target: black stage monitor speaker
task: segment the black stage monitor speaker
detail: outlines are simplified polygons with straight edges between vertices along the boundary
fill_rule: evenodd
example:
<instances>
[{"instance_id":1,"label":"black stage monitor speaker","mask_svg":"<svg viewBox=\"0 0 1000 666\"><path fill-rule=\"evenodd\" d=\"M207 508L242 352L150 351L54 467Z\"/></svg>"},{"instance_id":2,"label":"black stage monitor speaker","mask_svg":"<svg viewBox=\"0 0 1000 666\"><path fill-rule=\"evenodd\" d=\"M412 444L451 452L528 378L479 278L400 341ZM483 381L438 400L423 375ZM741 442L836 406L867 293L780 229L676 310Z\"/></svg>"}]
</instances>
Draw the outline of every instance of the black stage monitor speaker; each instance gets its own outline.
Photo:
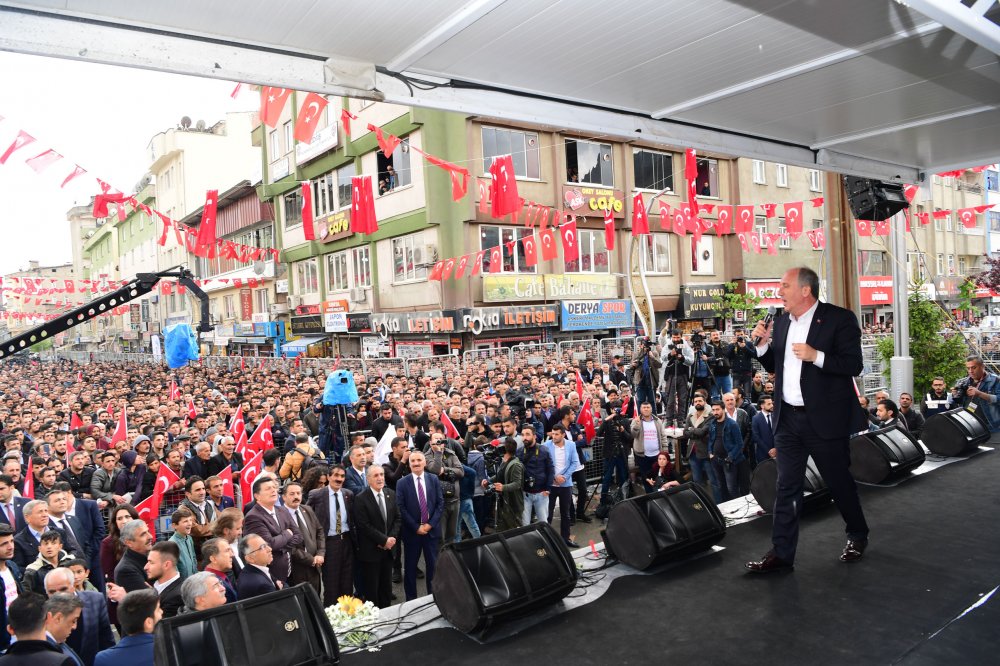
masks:
<instances>
[{"instance_id":1,"label":"black stage monitor speaker","mask_svg":"<svg viewBox=\"0 0 1000 666\"><path fill-rule=\"evenodd\" d=\"M208 610L182 614L157 623L154 634L155 662L158 666L324 666L340 663L336 637L315 590L306 583L297 586Z\"/></svg>"},{"instance_id":2,"label":"black stage monitor speaker","mask_svg":"<svg viewBox=\"0 0 1000 666\"><path fill-rule=\"evenodd\" d=\"M990 438L990 432L981 419L963 407L931 416L926 420L920 436L921 441L931 452L939 455L951 457L963 455L975 451L979 445L987 442Z\"/></svg>"},{"instance_id":3,"label":"black stage monitor speaker","mask_svg":"<svg viewBox=\"0 0 1000 666\"><path fill-rule=\"evenodd\" d=\"M855 218L863 220L877 221L886 220L898 212L909 207L902 185L868 179L849 176L843 176L850 207Z\"/></svg>"},{"instance_id":4,"label":"black stage monitor speaker","mask_svg":"<svg viewBox=\"0 0 1000 666\"><path fill-rule=\"evenodd\" d=\"M529 614L538 608L558 602L573 590L577 581L577 571L571 554L561 538L548 523L541 522L510 530L446 545L437 560L433 588L433 597L441 613L451 624L464 633L484 635L498 623Z\"/></svg>"},{"instance_id":5,"label":"black stage monitor speaker","mask_svg":"<svg viewBox=\"0 0 1000 666\"><path fill-rule=\"evenodd\" d=\"M610 553L629 566L643 570L667 561L683 558L693 553L710 548L724 537L726 529L724 518L714 502L699 484L687 483L682 485L653 493L635 496L617 503L611 509L603 536Z\"/></svg>"},{"instance_id":6,"label":"black stage monitor speaker","mask_svg":"<svg viewBox=\"0 0 1000 666\"><path fill-rule=\"evenodd\" d=\"M891 477L896 477L906 474L923 464L925 457L924 451L917 441L897 426L872 432L862 433L852 438L850 442L850 472L857 481L875 484L881 483Z\"/></svg>"},{"instance_id":7,"label":"black stage monitor speaker","mask_svg":"<svg viewBox=\"0 0 1000 666\"><path fill-rule=\"evenodd\" d=\"M777 465L775 459L769 459L759 463L754 469L750 487L751 493L761 508L767 513L772 513L776 497L777 477ZM829 491L811 456L807 461L804 485L803 510L810 510L829 502L831 498Z\"/></svg>"}]
</instances>

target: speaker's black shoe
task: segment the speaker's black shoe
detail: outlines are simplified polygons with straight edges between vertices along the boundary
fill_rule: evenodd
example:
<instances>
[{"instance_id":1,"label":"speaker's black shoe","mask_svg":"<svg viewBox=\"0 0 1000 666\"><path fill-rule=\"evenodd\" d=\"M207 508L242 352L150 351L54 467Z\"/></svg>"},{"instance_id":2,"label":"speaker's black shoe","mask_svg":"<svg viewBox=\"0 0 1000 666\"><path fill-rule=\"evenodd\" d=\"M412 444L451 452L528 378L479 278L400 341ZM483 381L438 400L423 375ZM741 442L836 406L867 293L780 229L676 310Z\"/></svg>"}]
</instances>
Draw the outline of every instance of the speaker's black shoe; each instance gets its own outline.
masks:
<instances>
[{"instance_id":1,"label":"speaker's black shoe","mask_svg":"<svg viewBox=\"0 0 1000 666\"><path fill-rule=\"evenodd\" d=\"M862 559L864 551L868 543L868 540L853 540L849 539L839 559L843 562L856 562Z\"/></svg>"},{"instance_id":2,"label":"speaker's black shoe","mask_svg":"<svg viewBox=\"0 0 1000 666\"><path fill-rule=\"evenodd\" d=\"M402 582L402 572L398 569L394 569L392 575L392 582L396 584Z\"/></svg>"},{"instance_id":3,"label":"speaker's black shoe","mask_svg":"<svg viewBox=\"0 0 1000 666\"><path fill-rule=\"evenodd\" d=\"M425 577L425 575L423 571L418 567L416 570L416 578L421 579Z\"/></svg>"},{"instance_id":4,"label":"speaker's black shoe","mask_svg":"<svg viewBox=\"0 0 1000 666\"><path fill-rule=\"evenodd\" d=\"M745 567L748 572L756 574L763 574L781 571L791 571L793 568L793 563L778 558L773 552L768 552L761 560L746 562Z\"/></svg>"}]
</instances>

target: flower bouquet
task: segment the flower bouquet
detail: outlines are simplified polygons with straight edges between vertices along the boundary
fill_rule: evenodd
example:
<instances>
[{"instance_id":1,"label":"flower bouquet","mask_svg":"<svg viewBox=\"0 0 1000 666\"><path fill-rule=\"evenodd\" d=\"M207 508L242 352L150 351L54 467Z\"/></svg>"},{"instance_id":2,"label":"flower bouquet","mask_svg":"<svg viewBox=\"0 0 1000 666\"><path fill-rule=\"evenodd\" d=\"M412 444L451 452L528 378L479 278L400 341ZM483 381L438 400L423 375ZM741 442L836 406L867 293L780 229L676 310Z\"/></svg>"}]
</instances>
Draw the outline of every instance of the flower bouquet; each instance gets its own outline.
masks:
<instances>
[{"instance_id":1,"label":"flower bouquet","mask_svg":"<svg viewBox=\"0 0 1000 666\"><path fill-rule=\"evenodd\" d=\"M377 622L379 615L379 609L370 601L362 601L356 597L344 595L338 598L336 604L324 609L340 644L360 649L377 650L377 638L374 632L364 628Z\"/></svg>"}]
</instances>

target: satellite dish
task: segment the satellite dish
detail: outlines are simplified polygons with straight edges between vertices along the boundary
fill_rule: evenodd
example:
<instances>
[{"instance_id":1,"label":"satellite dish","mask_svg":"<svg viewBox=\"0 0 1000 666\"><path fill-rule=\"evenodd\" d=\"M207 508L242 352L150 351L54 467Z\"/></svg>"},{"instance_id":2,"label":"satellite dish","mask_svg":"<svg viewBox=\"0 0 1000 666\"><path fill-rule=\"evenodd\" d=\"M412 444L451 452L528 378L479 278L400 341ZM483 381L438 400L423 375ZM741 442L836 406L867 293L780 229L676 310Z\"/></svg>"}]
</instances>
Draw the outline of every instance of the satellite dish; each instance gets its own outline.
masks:
<instances>
[{"instance_id":1,"label":"satellite dish","mask_svg":"<svg viewBox=\"0 0 1000 666\"><path fill-rule=\"evenodd\" d=\"M262 260L258 260L253 262L253 271L255 275L262 275L265 271L266 263Z\"/></svg>"},{"instance_id":2,"label":"satellite dish","mask_svg":"<svg viewBox=\"0 0 1000 666\"><path fill-rule=\"evenodd\" d=\"M202 131L204 131L206 127L206 124L204 120L198 120L195 126L197 130Z\"/></svg>"},{"instance_id":3,"label":"satellite dish","mask_svg":"<svg viewBox=\"0 0 1000 666\"><path fill-rule=\"evenodd\" d=\"M191 121L190 117L186 116L183 116L180 122L181 123L181 127L185 129L189 129L191 125Z\"/></svg>"}]
</instances>

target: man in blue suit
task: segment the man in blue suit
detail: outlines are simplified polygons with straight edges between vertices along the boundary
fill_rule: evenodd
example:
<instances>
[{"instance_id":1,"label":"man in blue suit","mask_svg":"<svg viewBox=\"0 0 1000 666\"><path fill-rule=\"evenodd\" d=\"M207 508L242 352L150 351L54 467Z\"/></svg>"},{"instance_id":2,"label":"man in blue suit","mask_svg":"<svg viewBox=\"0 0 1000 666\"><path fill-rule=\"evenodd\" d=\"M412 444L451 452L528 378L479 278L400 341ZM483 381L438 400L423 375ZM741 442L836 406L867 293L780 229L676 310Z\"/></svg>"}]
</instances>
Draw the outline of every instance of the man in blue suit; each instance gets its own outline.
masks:
<instances>
[{"instance_id":1,"label":"man in blue suit","mask_svg":"<svg viewBox=\"0 0 1000 666\"><path fill-rule=\"evenodd\" d=\"M426 564L426 578L427 592L432 593L432 583L440 538L440 523L444 506L441 484L437 478L425 472L426 459L422 452L414 451L409 454L409 466L411 473L398 481L396 491L396 498L402 519L402 528L401 532L404 551L404 589L406 600L417 598L416 583L417 563L422 550Z\"/></svg>"},{"instance_id":2,"label":"man in blue suit","mask_svg":"<svg viewBox=\"0 0 1000 666\"><path fill-rule=\"evenodd\" d=\"M104 590L105 580L100 561L100 545L107 534L104 518L95 500L75 498L67 482L57 482L53 487L53 491L61 490L65 492L69 502L69 507L64 514L64 518L74 536L84 552L83 557L87 560L90 573L89 581L99 590Z\"/></svg>"},{"instance_id":3,"label":"man in blue suit","mask_svg":"<svg viewBox=\"0 0 1000 666\"><path fill-rule=\"evenodd\" d=\"M93 666L137 666L141 664L152 664L154 657L154 645L153 632L156 624L162 616L157 593L152 589L128 592L118 606L117 617L122 629L123 637L118 644L97 654Z\"/></svg>"},{"instance_id":4,"label":"man in blue suit","mask_svg":"<svg viewBox=\"0 0 1000 666\"><path fill-rule=\"evenodd\" d=\"M366 461L363 447L359 446L355 446L350 449L349 456L350 465L346 469L346 476L344 484L344 488L351 491L352 495L360 495L367 487L367 477L365 463Z\"/></svg>"},{"instance_id":5,"label":"man in blue suit","mask_svg":"<svg viewBox=\"0 0 1000 666\"><path fill-rule=\"evenodd\" d=\"M240 554L245 564L237 582L237 598L243 600L278 590L278 585L272 577L269 568L273 560L272 549L262 537L253 533L241 537L239 544Z\"/></svg>"},{"instance_id":6,"label":"man in blue suit","mask_svg":"<svg viewBox=\"0 0 1000 666\"><path fill-rule=\"evenodd\" d=\"M708 427L708 440L710 459L720 486L720 497L716 497L716 502L726 501L739 497L739 469L746 462L743 450L743 441L737 421L727 415L724 404L720 401L712 401L712 415Z\"/></svg>"},{"instance_id":7,"label":"man in blue suit","mask_svg":"<svg viewBox=\"0 0 1000 666\"><path fill-rule=\"evenodd\" d=\"M4 474L0 474L0 523L10 524L15 534L20 531L26 526L23 514L23 508L30 500L27 498L14 496L15 486L13 479L9 476ZM13 517L14 522L11 521Z\"/></svg>"},{"instance_id":8,"label":"man in blue suit","mask_svg":"<svg viewBox=\"0 0 1000 666\"><path fill-rule=\"evenodd\" d=\"M44 583L47 596L63 593L75 594L81 601L83 608L76 626L64 642L80 657L85 666L92 666L99 651L112 647L115 643L109 619L107 602L103 594L90 591L74 592L75 578L71 570L64 567L58 567L49 572L45 578Z\"/></svg>"},{"instance_id":9,"label":"man in blue suit","mask_svg":"<svg viewBox=\"0 0 1000 666\"><path fill-rule=\"evenodd\" d=\"M769 394L763 394L760 398L758 403L760 410L752 419L751 428L751 437L755 451L755 459L757 464L776 456L773 429L774 424L773 405L773 399Z\"/></svg>"}]
</instances>

